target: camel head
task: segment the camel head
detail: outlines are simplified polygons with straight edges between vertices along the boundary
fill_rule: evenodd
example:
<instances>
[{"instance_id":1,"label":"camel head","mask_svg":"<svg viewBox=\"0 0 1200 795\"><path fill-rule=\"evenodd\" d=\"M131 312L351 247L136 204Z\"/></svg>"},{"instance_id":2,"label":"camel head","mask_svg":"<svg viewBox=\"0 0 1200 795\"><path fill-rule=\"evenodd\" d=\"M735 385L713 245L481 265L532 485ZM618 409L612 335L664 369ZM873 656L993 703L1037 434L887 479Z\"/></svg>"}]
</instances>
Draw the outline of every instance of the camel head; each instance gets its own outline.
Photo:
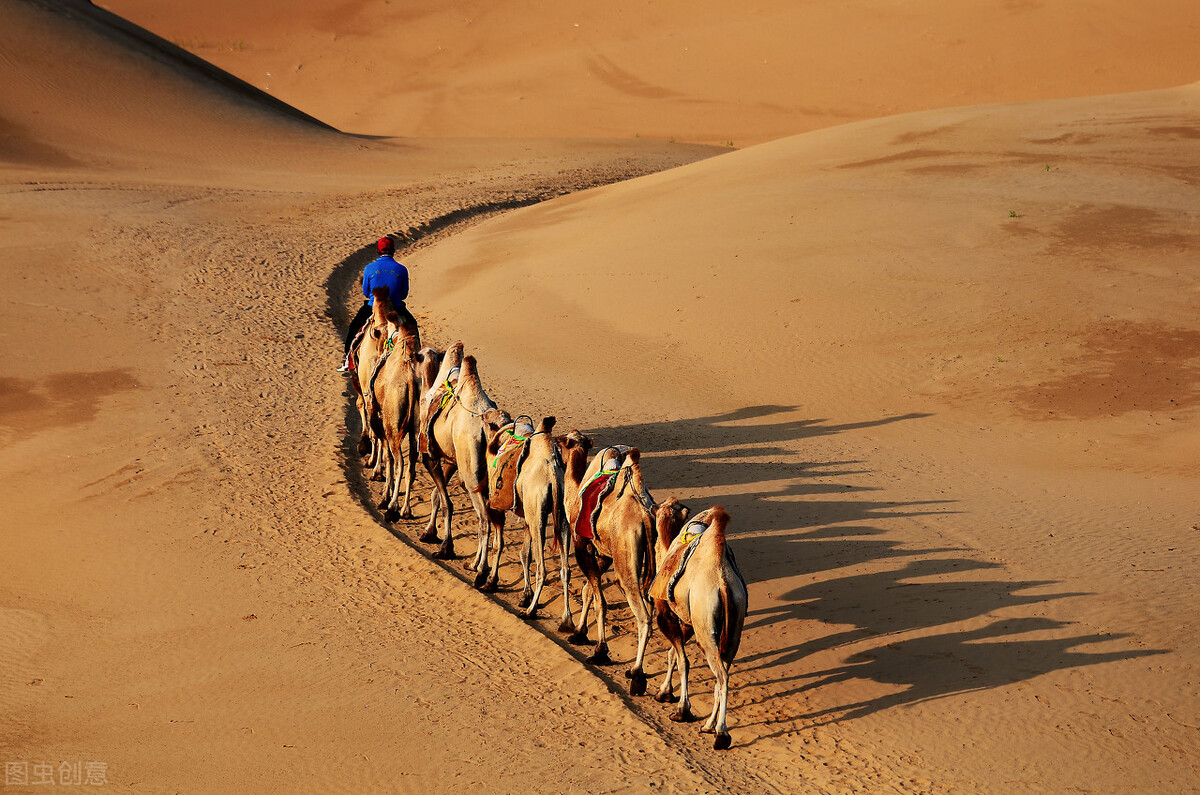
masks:
<instances>
[{"instance_id":1,"label":"camel head","mask_svg":"<svg viewBox=\"0 0 1200 795\"><path fill-rule=\"evenodd\" d=\"M388 314L394 314L394 312L389 295L389 288L385 286L373 288L372 293L373 300L372 309L372 317L374 324L378 327L386 324Z\"/></svg>"},{"instance_id":2,"label":"camel head","mask_svg":"<svg viewBox=\"0 0 1200 795\"><path fill-rule=\"evenodd\" d=\"M675 497L671 497L659 506L655 516L658 540L661 545L661 551L665 552L683 527L690 515L690 509Z\"/></svg>"},{"instance_id":3,"label":"camel head","mask_svg":"<svg viewBox=\"0 0 1200 795\"><path fill-rule=\"evenodd\" d=\"M593 440L574 428L567 434L553 438L563 459L567 476L577 486L581 483L587 468L587 456L593 445Z\"/></svg>"},{"instance_id":4,"label":"camel head","mask_svg":"<svg viewBox=\"0 0 1200 795\"><path fill-rule=\"evenodd\" d=\"M416 349L416 340L404 334L399 334L397 338L395 349L400 353L404 361L408 361L410 365L419 362L419 354Z\"/></svg>"},{"instance_id":5,"label":"camel head","mask_svg":"<svg viewBox=\"0 0 1200 795\"><path fill-rule=\"evenodd\" d=\"M622 466L631 469L631 482L635 484L639 489L644 489L644 482L640 466L640 449L636 447L630 447L626 453Z\"/></svg>"},{"instance_id":6,"label":"camel head","mask_svg":"<svg viewBox=\"0 0 1200 795\"><path fill-rule=\"evenodd\" d=\"M498 452L499 447L503 440L501 430L512 424L512 419L508 413L495 407L482 413L481 419L484 429L485 436L488 441L487 447L489 454L494 455Z\"/></svg>"},{"instance_id":7,"label":"camel head","mask_svg":"<svg viewBox=\"0 0 1200 795\"><path fill-rule=\"evenodd\" d=\"M416 359L423 364L432 367L435 371L440 365L445 354L431 347L423 347L417 354Z\"/></svg>"}]
</instances>

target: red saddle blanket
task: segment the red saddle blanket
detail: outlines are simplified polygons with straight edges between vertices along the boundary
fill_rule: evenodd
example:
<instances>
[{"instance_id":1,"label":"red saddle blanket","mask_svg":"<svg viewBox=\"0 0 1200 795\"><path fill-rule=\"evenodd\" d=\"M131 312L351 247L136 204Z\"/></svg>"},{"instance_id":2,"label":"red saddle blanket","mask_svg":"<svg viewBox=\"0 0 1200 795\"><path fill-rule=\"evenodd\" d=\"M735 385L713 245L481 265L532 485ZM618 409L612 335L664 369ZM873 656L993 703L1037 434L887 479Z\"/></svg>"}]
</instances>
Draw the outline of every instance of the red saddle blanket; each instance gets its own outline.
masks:
<instances>
[{"instance_id":1,"label":"red saddle blanket","mask_svg":"<svg viewBox=\"0 0 1200 795\"><path fill-rule=\"evenodd\" d=\"M576 543L579 543L581 539L594 539L594 529L592 525L592 516L597 503L606 486L610 483L617 473L617 470L611 471L597 473L589 483L584 486L580 493L581 507L575 523L574 532Z\"/></svg>"}]
</instances>

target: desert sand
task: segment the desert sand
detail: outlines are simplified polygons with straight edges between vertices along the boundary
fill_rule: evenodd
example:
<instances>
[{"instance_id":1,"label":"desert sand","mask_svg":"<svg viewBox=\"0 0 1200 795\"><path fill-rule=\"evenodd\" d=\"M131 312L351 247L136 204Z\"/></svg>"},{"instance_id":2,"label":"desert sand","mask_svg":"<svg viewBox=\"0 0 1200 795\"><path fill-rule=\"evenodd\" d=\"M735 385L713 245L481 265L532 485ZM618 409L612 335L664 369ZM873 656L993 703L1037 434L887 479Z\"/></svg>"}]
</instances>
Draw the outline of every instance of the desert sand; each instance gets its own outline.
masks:
<instances>
[{"instance_id":1,"label":"desert sand","mask_svg":"<svg viewBox=\"0 0 1200 795\"><path fill-rule=\"evenodd\" d=\"M1200 649L1193 573L1200 562L1200 371L1198 15L1193 3L984 4L765 4L747 11L638 6L414 4L220 3L190 9L130 0L107 4L131 23L79 1L1 0L0 329L0 748L7 784L70 783L73 769L135 791L368 790L879 792L1189 792L1200 778ZM750 612L729 698L734 747L725 752L649 698L629 698L622 667L592 667L558 635L554 577L540 619L525 622L512 611L520 576L512 530L497 596L476 593L458 566L429 560L418 522L383 523L352 445L358 430L337 364L359 272L382 233L397 235L425 340L443 346L462 339L500 405L640 448L651 492L732 513L731 540L750 585ZM616 608L615 660L632 658L629 610ZM707 712L712 680L692 647L697 709ZM459 552L474 551L463 498L457 494ZM656 687L666 659L658 636L646 666Z\"/></svg>"}]
</instances>

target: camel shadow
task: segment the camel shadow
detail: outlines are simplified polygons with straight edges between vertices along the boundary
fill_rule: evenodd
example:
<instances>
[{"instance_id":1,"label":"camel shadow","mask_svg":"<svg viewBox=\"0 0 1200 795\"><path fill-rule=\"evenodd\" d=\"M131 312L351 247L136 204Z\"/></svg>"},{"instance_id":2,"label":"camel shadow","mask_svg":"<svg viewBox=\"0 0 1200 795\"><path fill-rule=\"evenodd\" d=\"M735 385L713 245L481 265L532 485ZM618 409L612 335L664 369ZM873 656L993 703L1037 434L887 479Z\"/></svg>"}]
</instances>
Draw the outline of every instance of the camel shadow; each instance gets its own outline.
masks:
<instances>
[{"instance_id":1,"label":"camel shadow","mask_svg":"<svg viewBox=\"0 0 1200 795\"><path fill-rule=\"evenodd\" d=\"M977 551L957 545L920 547L898 533L897 519L962 512L951 500L918 498L900 502L872 498L871 472L857 460L804 461L802 441L900 422L920 421L929 414L907 414L851 424L796 418L792 406L754 406L720 415L592 430L598 445L620 441L649 451L642 464L657 499L674 493L697 510L719 502L733 515L728 537L753 594L740 656L734 666L747 678L741 688L757 706L739 725L778 729L770 737L796 733L803 727L863 717L879 711L981 689L1001 687L1059 670L1162 654L1165 650L1110 648L1122 635L1071 632L1071 623L1020 613L1043 612L1049 603L1090 594L1062 590L1052 581L1021 581L1006 577L1003 565L980 559ZM794 696L854 679L868 680L891 687L885 696L788 715L779 712L799 703ZM808 670L804 663L820 654L823 670ZM770 596L769 606L754 608L755 594ZM1103 644L1109 649L1080 648ZM696 492L720 495L693 497Z\"/></svg>"}]
</instances>

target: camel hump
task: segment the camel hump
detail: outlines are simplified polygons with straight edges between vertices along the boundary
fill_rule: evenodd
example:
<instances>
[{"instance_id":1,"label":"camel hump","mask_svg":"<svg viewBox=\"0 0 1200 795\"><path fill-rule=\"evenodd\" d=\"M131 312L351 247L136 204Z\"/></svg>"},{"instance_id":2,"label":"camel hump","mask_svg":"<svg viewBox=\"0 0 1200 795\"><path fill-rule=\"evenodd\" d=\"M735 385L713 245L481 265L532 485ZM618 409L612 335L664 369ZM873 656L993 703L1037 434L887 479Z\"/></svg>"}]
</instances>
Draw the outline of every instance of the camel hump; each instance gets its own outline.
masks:
<instances>
[{"instance_id":1,"label":"camel hump","mask_svg":"<svg viewBox=\"0 0 1200 795\"><path fill-rule=\"evenodd\" d=\"M636 447L630 447L626 453L627 460L631 466L638 466L640 462L640 450Z\"/></svg>"},{"instance_id":2,"label":"camel hump","mask_svg":"<svg viewBox=\"0 0 1200 795\"><path fill-rule=\"evenodd\" d=\"M556 423L556 417L552 416L546 416L541 421L537 429L538 432L547 434L551 433Z\"/></svg>"},{"instance_id":3,"label":"camel hump","mask_svg":"<svg viewBox=\"0 0 1200 795\"><path fill-rule=\"evenodd\" d=\"M478 384L479 380L476 358L472 355L468 355L463 357L460 367L459 382L461 385L472 384Z\"/></svg>"},{"instance_id":4,"label":"camel hump","mask_svg":"<svg viewBox=\"0 0 1200 795\"><path fill-rule=\"evenodd\" d=\"M372 288L372 295L376 301L381 300L390 300L390 290L385 284L384 286L380 286Z\"/></svg>"},{"instance_id":5,"label":"camel hump","mask_svg":"<svg viewBox=\"0 0 1200 795\"><path fill-rule=\"evenodd\" d=\"M445 357L456 363L460 362L463 356L464 348L464 343L461 341L457 341L446 352Z\"/></svg>"},{"instance_id":6,"label":"camel hump","mask_svg":"<svg viewBox=\"0 0 1200 795\"><path fill-rule=\"evenodd\" d=\"M721 505L716 505L710 508L709 529L707 535L711 536L708 542L719 550L723 550L725 546L726 530L730 520L730 516Z\"/></svg>"}]
</instances>

